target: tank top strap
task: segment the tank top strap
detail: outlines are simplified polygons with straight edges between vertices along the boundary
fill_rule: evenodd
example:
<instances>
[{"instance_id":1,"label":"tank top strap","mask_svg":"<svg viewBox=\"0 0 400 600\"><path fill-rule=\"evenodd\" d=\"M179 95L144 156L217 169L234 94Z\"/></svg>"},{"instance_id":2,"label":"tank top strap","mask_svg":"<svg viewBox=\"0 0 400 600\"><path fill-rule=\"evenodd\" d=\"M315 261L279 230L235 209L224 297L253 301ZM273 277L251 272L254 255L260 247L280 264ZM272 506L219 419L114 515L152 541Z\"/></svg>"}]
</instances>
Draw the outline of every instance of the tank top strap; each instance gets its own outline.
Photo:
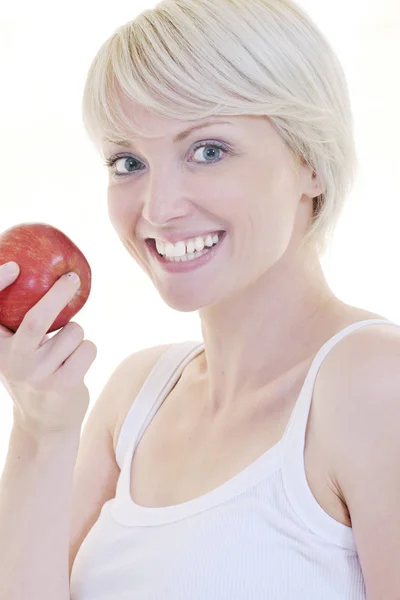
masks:
<instances>
[{"instance_id":1,"label":"tank top strap","mask_svg":"<svg viewBox=\"0 0 400 600\"><path fill-rule=\"evenodd\" d=\"M387 319L370 319L354 323L337 333L324 344L314 358L282 438L283 447L282 454L282 470L284 483L287 495L293 507L302 520L315 532L332 542L353 549L354 543L351 528L336 521L328 515L316 501L309 487L305 471L304 460L305 436L316 377L324 360L331 350L344 338L351 333L368 325L381 324L400 325Z\"/></svg>"},{"instance_id":2,"label":"tank top strap","mask_svg":"<svg viewBox=\"0 0 400 600\"><path fill-rule=\"evenodd\" d=\"M123 423L116 446L116 460L121 470L133 440L137 443L160 406L179 378L187 364L203 349L204 343L197 341L187 341L174 344L164 352L152 368L136 398L132 400L132 405Z\"/></svg>"}]
</instances>

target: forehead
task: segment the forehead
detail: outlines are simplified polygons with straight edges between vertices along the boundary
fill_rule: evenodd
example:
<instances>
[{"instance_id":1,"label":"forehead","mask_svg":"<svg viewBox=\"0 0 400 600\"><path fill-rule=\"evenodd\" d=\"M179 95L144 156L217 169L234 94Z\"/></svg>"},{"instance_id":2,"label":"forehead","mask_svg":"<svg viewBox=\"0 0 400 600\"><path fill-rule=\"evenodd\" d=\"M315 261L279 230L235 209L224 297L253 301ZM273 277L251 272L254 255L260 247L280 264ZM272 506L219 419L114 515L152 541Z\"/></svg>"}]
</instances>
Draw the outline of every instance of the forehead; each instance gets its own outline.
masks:
<instances>
[{"instance_id":1,"label":"forehead","mask_svg":"<svg viewBox=\"0 0 400 600\"><path fill-rule=\"evenodd\" d=\"M248 138L250 143L256 141L258 137L277 143L280 136L268 115L215 115L200 119L185 120L169 118L159 114L132 100L117 85L118 97L123 112L132 125L131 129L124 132L124 135L111 136L112 140L106 137L102 139L102 145L106 147L112 146L116 144L127 147L136 146L135 142L142 142L147 143L170 140L177 144L190 135L190 129L212 123L219 124L224 128L222 131L237 133L243 141Z\"/></svg>"},{"instance_id":2,"label":"forehead","mask_svg":"<svg viewBox=\"0 0 400 600\"><path fill-rule=\"evenodd\" d=\"M213 123L220 123L232 125L240 125L241 117L218 115L201 119L182 120L169 118L151 111L140 105L131 103L128 111L124 107L124 112L132 124L132 131L127 131L125 137L134 140L144 139L161 140L167 137L174 137L178 143L187 137L184 133L189 129L198 127Z\"/></svg>"},{"instance_id":3,"label":"forehead","mask_svg":"<svg viewBox=\"0 0 400 600\"><path fill-rule=\"evenodd\" d=\"M217 115L201 119L187 121L167 118L140 108L137 114L132 118L134 125L138 130L127 131L123 136L117 135L102 138L103 145L116 144L129 148L136 141L144 140L149 141L166 140L171 139L173 143L180 143L199 129L199 135L202 128L220 125L227 134L234 132L243 142L247 136L249 140L259 137L268 138L268 128L272 136L278 135L265 117L255 116L234 116ZM260 118L264 120L260 130Z\"/></svg>"}]
</instances>

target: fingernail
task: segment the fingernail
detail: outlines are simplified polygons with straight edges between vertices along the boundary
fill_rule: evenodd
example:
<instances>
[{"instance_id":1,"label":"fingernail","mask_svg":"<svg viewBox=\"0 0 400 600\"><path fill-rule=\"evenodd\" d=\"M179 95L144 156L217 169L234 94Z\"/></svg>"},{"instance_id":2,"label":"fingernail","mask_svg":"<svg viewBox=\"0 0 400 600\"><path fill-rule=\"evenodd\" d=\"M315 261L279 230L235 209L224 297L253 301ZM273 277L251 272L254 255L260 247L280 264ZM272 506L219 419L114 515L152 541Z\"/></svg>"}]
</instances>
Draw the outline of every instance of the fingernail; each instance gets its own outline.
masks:
<instances>
[{"instance_id":1,"label":"fingernail","mask_svg":"<svg viewBox=\"0 0 400 600\"><path fill-rule=\"evenodd\" d=\"M78 275L74 272L70 272L64 275L64 277L68 279L73 283L76 284L80 284L80 279Z\"/></svg>"},{"instance_id":2,"label":"fingernail","mask_svg":"<svg viewBox=\"0 0 400 600\"><path fill-rule=\"evenodd\" d=\"M9 274L14 274L18 272L19 272L19 266L16 262L12 261L11 261L2 266L2 269L4 273Z\"/></svg>"}]
</instances>

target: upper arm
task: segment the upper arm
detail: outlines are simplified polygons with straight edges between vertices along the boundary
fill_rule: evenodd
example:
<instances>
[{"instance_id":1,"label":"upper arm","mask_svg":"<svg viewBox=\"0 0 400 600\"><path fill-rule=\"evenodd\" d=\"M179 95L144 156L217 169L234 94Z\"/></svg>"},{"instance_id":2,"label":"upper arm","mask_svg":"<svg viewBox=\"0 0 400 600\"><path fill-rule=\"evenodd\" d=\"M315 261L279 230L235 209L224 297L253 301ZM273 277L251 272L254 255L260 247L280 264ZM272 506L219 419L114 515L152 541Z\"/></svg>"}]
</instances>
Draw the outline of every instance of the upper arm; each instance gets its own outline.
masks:
<instances>
[{"instance_id":1,"label":"upper arm","mask_svg":"<svg viewBox=\"0 0 400 600\"><path fill-rule=\"evenodd\" d=\"M92 409L82 430L73 481L72 510L69 557L69 577L77 553L82 543L97 520L105 502L114 497L120 472L113 448L113 437L116 420L121 406L131 404L138 393L151 369L157 360L170 345L163 345L155 347L147 348L134 353L121 362L109 378Z\"/></svg>"},{"instance_id":2,"label":"upper arm","mask_svg":"<svg viewBox=\"0 0 400 600\"><path fill-rule=\"evenodd\" d=\"M381 340L368 348L359 349L363 359L355 366L355 360L343 360L340 370L336 370L336 378L327 389L330 425L327 438L336 487L347 505L351 518L353 533L369 600L394 600L399 598L400 582L400 333Z\"/></svg>"}]
</instances>

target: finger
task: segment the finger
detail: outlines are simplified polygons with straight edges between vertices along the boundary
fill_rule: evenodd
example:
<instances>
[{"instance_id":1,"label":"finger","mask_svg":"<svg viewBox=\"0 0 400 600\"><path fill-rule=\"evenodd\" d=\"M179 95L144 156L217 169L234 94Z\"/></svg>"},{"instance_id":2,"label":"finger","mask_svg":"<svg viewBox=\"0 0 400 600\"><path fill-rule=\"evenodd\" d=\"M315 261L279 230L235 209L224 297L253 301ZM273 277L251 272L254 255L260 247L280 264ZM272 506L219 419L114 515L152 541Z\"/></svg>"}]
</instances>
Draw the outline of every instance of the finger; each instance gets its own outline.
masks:
<instances>
[{"instance_id":1,"label":"finger","mask_svg":"<svg viewBox=\"0 0 400 600\"><path fill-rule=\"evenodd\" d=\"M16 280L19 275L20 271L19 265L13 261L0 265L0 292L4 290ZM0 339L7 339L13 336L15 332L2 325L0 325ZM1 305L0 310L1 312Z\"/></svg>"},{"instance_id":2,"label":"finger","mask_svg":"<svg viewBox=\"0 0 400 600\"><path fill-rule=\"evenodd\" d=\"M68 322L57 334L36 350L36 355L35 380L40 381L47 378L56 372L58 369L78 347L84 339L84 330L77 322Z\"/></svg>"},{"instance_id":3,"label":"finger","mask_svg":"<svg viewBox=\"0 0 400 600\"><path fill-rule=\"evenodd\" d=\"M13 337L14 333L14 331L2 325L0 325L0 340L7 339ZM1 305L0 307L0 312L1 310Z\"/></svg>"},{"instance_id":4,"label":"finger","mask_svg":"<svg viewBox=\"0 0 400 600\"><path fill-rule=\"evenodd\" d=\"M73 388L81 383L86 373L94 361L97 355L97 348L95 344L88 340L84 340L68 359L63 363L55 374L55 375L60 386L64 388Z\"/></svg>"},{"instance_id":5,"label":"finger","mask_svg":"<svg viewBox=\"0 0 400 600\"><path fill-rule=\"evenodd\" d=\"M20 270L18 264L13 261L0 265L0 291L4 290L7 286L11 285L14 281L19 275Z\"/></svg>"},{"instance_id":6,"label":"finger","mask_svg":"<svg viewBox=\"0 0 400 600\"><path fill-rule=\"evenodd\" d=\"M13 339L13 346L16 353L20 355L28 354L37 349L40 343L50 327L60 313L79 291L79 279L77 283L67 274L59 278L43 297L28 311L16 332Z\"/></svg>"}]
</instances>

